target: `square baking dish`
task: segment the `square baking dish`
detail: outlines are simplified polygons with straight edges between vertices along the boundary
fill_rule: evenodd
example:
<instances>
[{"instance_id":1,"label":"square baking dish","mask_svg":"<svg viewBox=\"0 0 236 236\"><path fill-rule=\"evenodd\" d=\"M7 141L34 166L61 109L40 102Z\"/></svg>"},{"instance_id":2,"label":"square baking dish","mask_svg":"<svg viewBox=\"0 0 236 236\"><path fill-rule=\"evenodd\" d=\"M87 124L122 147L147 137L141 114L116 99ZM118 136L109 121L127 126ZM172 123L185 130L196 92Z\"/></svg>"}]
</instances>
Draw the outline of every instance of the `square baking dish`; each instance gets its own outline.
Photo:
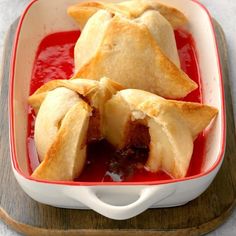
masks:
<instances>
[{"instance_id":1,"label":"square baking dish","mask_svg":"<svg viewBox=\"0 0 236 236\"><path fill-rule=\"evenodd\" d=\"M126 219L134 216L149 208L170 207L184 204L194 199L207 189L217 173L223 160L226 138L224 95L220 63L214 30L209 12L199 2L191 0L158 0L178 9L184 13L189 20L188 30L192 35L195 41L202 82L203 102L219 109L219 114L207 131L207 135L205 159L201 174L180 179L146 182L97 183L91 182L55 182L35 180L30 177L28 170L28 159L26 145L28 107L27 100L29 92L32 69L37 48L43 37L51 33L78 29L77 25L66 13L67 7L80 1L78 0L34 0L28 6L21 17L16 34L11 63L9 103L11 159L13 172L18 182L22 188L30 197L39 202L58 207L78 209L85 209L90 208L112 219Z\"/></svg>"}]
</instances>

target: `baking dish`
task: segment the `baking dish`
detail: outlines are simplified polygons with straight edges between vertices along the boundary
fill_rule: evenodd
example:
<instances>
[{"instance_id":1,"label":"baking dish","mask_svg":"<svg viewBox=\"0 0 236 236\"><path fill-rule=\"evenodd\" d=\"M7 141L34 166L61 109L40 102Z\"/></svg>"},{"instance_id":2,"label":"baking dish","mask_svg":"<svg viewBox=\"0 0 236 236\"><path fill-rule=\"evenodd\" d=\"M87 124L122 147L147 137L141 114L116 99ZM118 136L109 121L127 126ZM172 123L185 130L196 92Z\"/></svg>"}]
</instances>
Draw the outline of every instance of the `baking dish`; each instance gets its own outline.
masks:
<instances>
[{"instance_id":1,"label":"baking dish","mask_svg":"<svg viewBox=\"0 0 236 236\"><path fill-rule=\"evenodd\" d=\"M203 102L218 108L219 112L218 116L207 130L206 152L205 160L202 173L194 176L187 177L183 179L175 179L162 181L142 182L103 183L85 182L58 182L40 181L33 179L29 176L26 144L28 107L27 102L29 91L32 68L37 47L43 37L50 33L77 29L79 27L66 15L66 10L68 6L79 1L77 0L59 0L55 1L39 0L34 0L29 5L21 17L17 31L13 49L10 80L9 106L10 128L10 141L12 166L15 177L22 188L30 197L39 202L58 207L78 209L83 209L90 208L109 218L116 219L127 219L136 215L142 212L148 208L168 207L182 205L194 199L204 192L213 180L219 169L223 160L225 145L225 114L223 85L219 57L213 28L210 15L204 7L196 1L184 0L161 0L160 2L166 3L175 7L181 11L188 17L189 21L188 31L192 34L195 40L202 81Z\"/></svg>"}]
</instances>

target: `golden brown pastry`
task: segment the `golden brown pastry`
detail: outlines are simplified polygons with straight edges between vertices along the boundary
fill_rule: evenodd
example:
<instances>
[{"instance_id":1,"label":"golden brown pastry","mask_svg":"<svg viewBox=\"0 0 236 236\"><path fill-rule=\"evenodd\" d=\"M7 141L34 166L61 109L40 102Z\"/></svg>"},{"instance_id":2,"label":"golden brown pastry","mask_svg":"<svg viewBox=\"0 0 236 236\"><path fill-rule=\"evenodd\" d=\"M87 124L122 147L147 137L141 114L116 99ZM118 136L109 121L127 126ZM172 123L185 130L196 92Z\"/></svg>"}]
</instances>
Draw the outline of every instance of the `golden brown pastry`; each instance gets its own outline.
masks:
<instances>
[{"instance_id":1,"label":"golden brown pastry","mask_svg":"<svg viewBox=\"0 0 236 236\"><path fill-rule=\"evenodd\" d=\"M129 141L134 139L133 135L138 135L132 127L138 124L148 127L149 133L149 155L146 164L146 168L154 173L159 170L163 170L167 172L175 178L180 178L186 175L193 151L193 141L197 136L210 122L217 113L215 108L205 105L196 103L167 100L151 93L134 89L127 89L119 92L110 99L105 105L104 122L105 125L103 130L105 138L113 145L117 148L121 149L130 144Z\"/></svg>"},{"instance_id":2,"label":"golden brown pastry","mask_svg":"<svg viewBox=\"0 0 236 236\"><path fill-rule=\"evenodd\" d=\"M130 1L126 1L118 3L93 2L85 2L79 3L68 8L68 14L75 19L78 23L81 30L85 25L89 18L99 10L101 9L106 10L114 14L118 14L124 16L128 18L136 18L143 14L146 10L152 10L159 11L171 24L173 28L177 28L185 24L186 24L187 20L183 13L172 7L160 3L156 0L134 0Z\"/></svg>"},{"instance_id":3,"label":"golden brown pastry","mask_svg":"<svg viewBox=\"0 0 236 236\"><path fill-rule=\"evenodd\" d=\"M175 38L174 32L170 24L158 11L150 10L145 12L133 21L142 24L146 26L153 37L156 41L157 44L164 54L177 66L180 67L179 55L178 54Z\"/></svg>"},{"instance_id":4,"label":"golden brown pastry","mask_svg":"<svg viewBox=\"0 0 236 236\"><path fill-rule=\"evenodd\" d=\"M48 83L39 88L33 95L29 97L29 102L37 113L35 124L35 142L41 163L33 173L32 176L39 179L58 180L72 180L80 174L84 165L86 157L86 146L89 139L101 139L101 128L103 121L102 117L104 104L118 90L122 88L120 85L106 78L103 78L99 81L82 79L68 80L55 80Z\"/></svg>"},{"instance_id":5,"label":"golden brown pastry","mask_svg":"<svg viewBox=\"0 0 236 236\"><path fill-rule=\"evenodd\" d=\"M182 98L192 91L197 88L197 84L190 79L179 67L179 60L176 47L173 30L169 24L158 12L152 11L147 11L142 15L134 20L127 19L117 15L113 17L108 11L100 10L89 19L76 44L75 49L75 65L76 77L100 80L99 77L106 76L128 88L135 88L145 90L169 98Z\"/></svg>"},{"instance_id":6,"label":"golden brown pastry","mask_svg":"<svg viewBox=\"0 0 236 236\"><path fill-rule=\"evenodd\" d=\"M33 173L32 176L38 179L51 180L63 181L72 180L80 174L84 166L86 158L86 141L87 133L91 111L91 108L82 100L73 105L68 111L61 122L62 123L58 123L57 131L54 135L54 137L49 141L53 141L49 145L44 142L48 148L45 155L43 160ZM40 129L35 130L36 136L35 141L41 139L47 139L46 136L41 136L42 131L45 127L40 127ZM48 96L46 97L45 102L46 104ZM51 127L55 129L56 132L56 127ZM49 124L51 123L49 118ZM46 123L46 119L44 122Z\"/></svg>"}]
</instances>

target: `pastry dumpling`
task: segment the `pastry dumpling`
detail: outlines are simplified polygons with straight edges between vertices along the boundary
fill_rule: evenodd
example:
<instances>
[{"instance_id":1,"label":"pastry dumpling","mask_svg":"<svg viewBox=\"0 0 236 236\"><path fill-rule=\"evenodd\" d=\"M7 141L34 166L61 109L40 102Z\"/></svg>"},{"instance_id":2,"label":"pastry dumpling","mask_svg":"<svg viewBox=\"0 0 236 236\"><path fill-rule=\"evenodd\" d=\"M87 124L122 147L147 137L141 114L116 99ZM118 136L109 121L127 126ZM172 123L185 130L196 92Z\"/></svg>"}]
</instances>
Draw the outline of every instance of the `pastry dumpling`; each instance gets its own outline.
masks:
<instances>
[{"instance_id":1,"label":"pastry dumpling","mask_svg":"<svg viewBox=\"0 0 236 236\"><path fill-rule=\"evenodd\" d=\"M68 14L75 19L78 23L81 30L85 25L89 18L99 10L101 9L106 10L114 14L118 14L128 18L136 18L143 14L146 10L152 10L159 11L171 24L173 28L177 28L185 24L187 20L183 13L172 7L160 3L156 0L134 0L130 1L126 1L118 3L93 2L85 2L79 3L68 8Z\"/></svg>"},{"instance_id":2,"label":"pastry dumpling","mask_svg":"<svg viewBox=\"0 0 236 236\"><path fill-rule=\"evenodd\" d=\"M179 60L173 30L168 21L157 12L153 11L147 11L139 17L132 20L117 15L113 16L112 14L104 10L100 10L89 19L76 44L74 53L75 61L75 77L78 77L99 80L100 77L106 76L128 88L142 89L168 98L182 98L192 91L197 88L197 84L188 77L179 67Z\"/></svg>"},{"instance_id":3,"label":"pastry dumpling","mask_svg":"<svg viewBox=\"0 0 236 236\"><path fill-rule=\"evenodd\" d=\"M151 93L139 90L131 89L127 89L119 92L108 101L105 106L104 121L105 126L103 130L105 138L113 145L117 148L121 149L130 144L130 140L134 140L132 136L138 135L132 127L137 124L145 126L148 128L149 142L149 155L145 166L149 171L156 172L162 169L175 178L180 178L186 175L193 151L193 141L197 136L210 122L217 113L216 109L209 106L196 103L167 100Z\"/></svg>"},{"instance_id":4,"label":"pastry dumpling","mask_svg":"<svg viewBox=\"0 0 236 236\"><path fill-rule=\"evenodd\" d=\"M89 140L94 139L100 139L102 130L103 119L103 108L106 100L110 99L113 94L122 87L116 83L106 78L102 78L100 81L96 81L83 79L67 80L56 80L49 82L38 89L33 95L29 97L29 102L37 113L35 124L35 142L41 163L32 174L32 176L39 179L58 180L72 180L80 174L84 165L86 157L86 145Z\"/></svg>"}]
</instances>

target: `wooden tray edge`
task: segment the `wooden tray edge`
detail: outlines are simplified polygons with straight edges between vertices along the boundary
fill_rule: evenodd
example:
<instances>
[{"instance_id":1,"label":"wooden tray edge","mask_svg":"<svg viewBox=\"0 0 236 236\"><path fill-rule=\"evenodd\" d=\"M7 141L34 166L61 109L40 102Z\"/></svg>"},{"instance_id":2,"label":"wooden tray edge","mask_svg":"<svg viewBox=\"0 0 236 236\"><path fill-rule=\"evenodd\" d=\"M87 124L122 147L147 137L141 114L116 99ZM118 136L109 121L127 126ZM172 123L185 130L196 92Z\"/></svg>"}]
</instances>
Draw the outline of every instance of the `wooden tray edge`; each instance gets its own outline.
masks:
<instances>
[{"instance_id":1,"label":"wooden tray edge","mask_svg":"<svg viewBox=\"0 0 236 236\"><path fill-rule=\"evenodd\" d=\"M138 236L143 235L144 231L130 230L90 230L86 229L82 230L65 230L47 229L33 226L21 223L17 221L12 218L0 207L0 218L3 222L16 231L25 235L40 236L59 236L63 235L68 236L84 236L88 235L95 236L101 235L106 236L116 236L123 235L128 236L134 234ZM236 198L234 201L226 211L218 217L197 227L186 228L182 229L178 229L165 231L163 230L159 231L153 230L145 230L145 235L150 236L178 236L180 235L185 236L189 236L202 235L210 232L214 230L224 223L231 214L236 204Z\"/></svg>"}]
</instances>

